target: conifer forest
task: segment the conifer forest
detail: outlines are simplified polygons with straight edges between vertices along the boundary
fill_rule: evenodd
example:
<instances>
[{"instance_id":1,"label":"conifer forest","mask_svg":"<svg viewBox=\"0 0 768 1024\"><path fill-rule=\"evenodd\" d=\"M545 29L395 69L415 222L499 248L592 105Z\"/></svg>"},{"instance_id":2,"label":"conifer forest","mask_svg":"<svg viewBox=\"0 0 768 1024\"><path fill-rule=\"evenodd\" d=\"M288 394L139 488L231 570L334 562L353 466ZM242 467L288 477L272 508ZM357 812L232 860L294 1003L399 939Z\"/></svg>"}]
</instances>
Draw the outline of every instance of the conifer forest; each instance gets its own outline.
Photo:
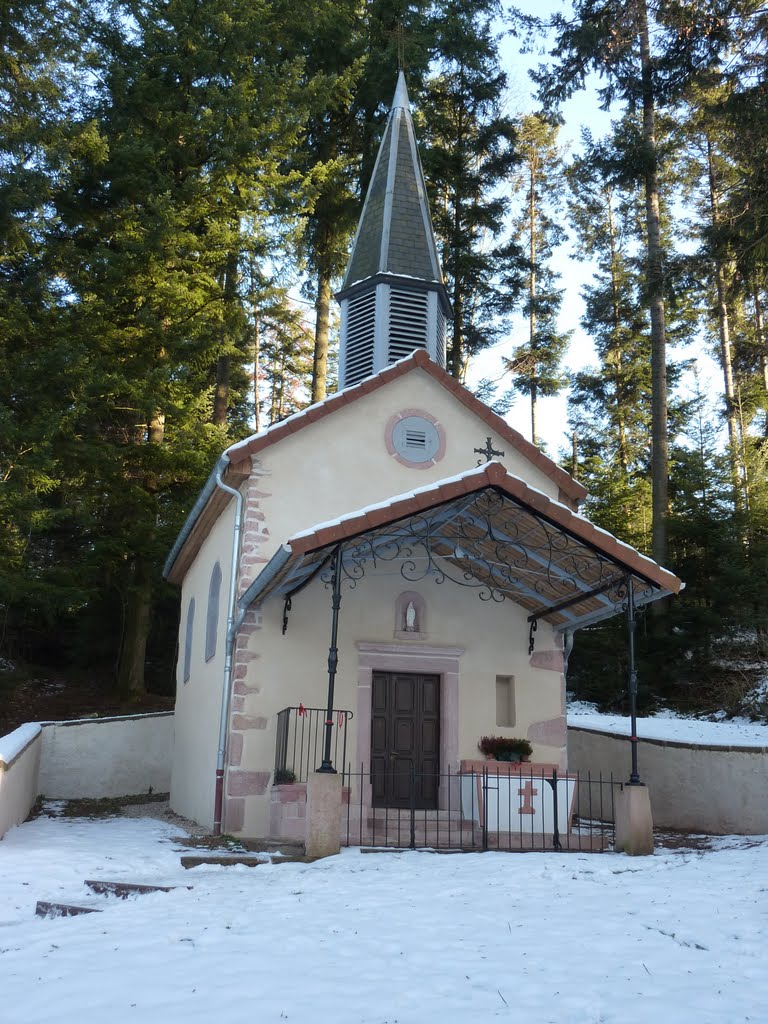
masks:
<instances>
[{"instance_id":1,"label":"conifer forest","mask_svg":"<svg viewBox=\"0 0 768 1024\"><path fill-rule=\"evenodd\" d=\"M338 318L334 302L401 65L405 69L444 274L454 313L447 351L447 369L503 414L512 403L528 411L529 437L539 441L541 400L567 394L560 449L547 451L591 493L584 511L593 521L671 569L687 583L683 595L642 616L639 637L641 709L663 702L684 710L768 715L768 697L754 685L768 657L768 9L756 0L567 0L542 18L497 0L1 0L0 5L0 657L7 666L86 671L123 698L173 690L179 593L162 580L162 563L216 459L227 445L321 399L335 387ZM624 626L620 618L577 634L568 681L579 697L622 709L626 687ZM586 87L610 116L608 131L584 129L576 146L561 142L565 106ZM591 269L574 319L564 304L563 247ZM569 372L567 346L577 326L595 345L592 365ZM524 99L509 86L511 69L520 52L537 54ZM473 384L472 361L493 347L499 372ZM697 381L696 350L717 364L717 391Z\"/></svg>"}]
</instances>

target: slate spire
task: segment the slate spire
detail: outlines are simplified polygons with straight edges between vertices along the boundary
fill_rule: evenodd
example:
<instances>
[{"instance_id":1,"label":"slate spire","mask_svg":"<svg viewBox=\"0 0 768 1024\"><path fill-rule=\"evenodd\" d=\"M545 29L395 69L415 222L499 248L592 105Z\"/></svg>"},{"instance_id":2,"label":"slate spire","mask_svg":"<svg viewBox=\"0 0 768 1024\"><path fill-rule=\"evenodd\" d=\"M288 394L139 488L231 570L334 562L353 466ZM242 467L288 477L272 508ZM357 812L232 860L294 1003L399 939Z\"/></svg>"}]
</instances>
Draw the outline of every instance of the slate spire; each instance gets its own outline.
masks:
<instances>
[{"instance_id":1,"label":"slate spire","mask_svg":"<svg viewBox=\"0 0 768 1024\"><path fill-rule=\"evenodd\" d=\"M445 364L445 332L451 311L441 271L415 135L404 74L400 70L394 99L367 193L341 291L336 295L341 304L340 389L350 386L421 347L440 365Z\"/></svg>"}]
</instances>

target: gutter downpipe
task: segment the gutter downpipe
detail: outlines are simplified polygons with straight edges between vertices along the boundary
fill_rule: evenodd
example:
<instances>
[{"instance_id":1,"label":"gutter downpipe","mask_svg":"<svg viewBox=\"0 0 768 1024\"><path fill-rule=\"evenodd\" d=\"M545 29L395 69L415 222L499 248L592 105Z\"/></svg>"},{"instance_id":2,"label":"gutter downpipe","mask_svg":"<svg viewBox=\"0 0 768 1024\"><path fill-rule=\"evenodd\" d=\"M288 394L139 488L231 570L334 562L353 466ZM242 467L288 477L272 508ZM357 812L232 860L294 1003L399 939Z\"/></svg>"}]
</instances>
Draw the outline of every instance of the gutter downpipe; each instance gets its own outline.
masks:
<instances>
[{"instance_id":1,"label":"gutter downpipe","mask_svg":"<svg viewBox=\"0 0 768 1024\"><path fill-rule=\"evenodd\" d=\"M222 833L223 799L226 749L228 736L231 701L231 681L234 644L244 616L240 616L235 624L234 617L235 602L239 576L240 537L242 526L243 495L239 490L224 483L221 476L231 461L225 451L216 470L215 485L235 498L236 504L232 543L232 558L227 613L226 647L215 782L215 797L213 835L218 836Z\"/></svg>"}]
</instances>

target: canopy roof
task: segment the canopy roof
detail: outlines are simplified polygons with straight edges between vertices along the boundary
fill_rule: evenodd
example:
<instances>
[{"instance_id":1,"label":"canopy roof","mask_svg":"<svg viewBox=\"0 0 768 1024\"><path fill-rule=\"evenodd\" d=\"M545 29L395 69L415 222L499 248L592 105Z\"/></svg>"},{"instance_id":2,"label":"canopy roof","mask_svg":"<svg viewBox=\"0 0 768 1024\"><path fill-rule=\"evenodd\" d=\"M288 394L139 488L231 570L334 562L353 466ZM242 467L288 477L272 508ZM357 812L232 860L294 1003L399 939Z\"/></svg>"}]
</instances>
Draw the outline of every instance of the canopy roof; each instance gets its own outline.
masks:
<instances>
[{"instance_id":1,"label":"canopy roof","mask_svg":"<svg viewBox=\"0 0 768 1024\"><path fill-rule=\"evenodd\" d=\"M496 461L297 533L272 558L239 601L242 609L273 596L291 597L320 574L328 571L333 555L341 544L342 575L352 583L383 568L390 572L395 566L411 584L428 576L479 590L480 599L498 601L510 599L528 610L530 621L545 619L559 630L574 630L617 614L624 607L630 583L637 607L677 592L684 586L674 574L507 471Z\"/></svg>"}]
</instances>

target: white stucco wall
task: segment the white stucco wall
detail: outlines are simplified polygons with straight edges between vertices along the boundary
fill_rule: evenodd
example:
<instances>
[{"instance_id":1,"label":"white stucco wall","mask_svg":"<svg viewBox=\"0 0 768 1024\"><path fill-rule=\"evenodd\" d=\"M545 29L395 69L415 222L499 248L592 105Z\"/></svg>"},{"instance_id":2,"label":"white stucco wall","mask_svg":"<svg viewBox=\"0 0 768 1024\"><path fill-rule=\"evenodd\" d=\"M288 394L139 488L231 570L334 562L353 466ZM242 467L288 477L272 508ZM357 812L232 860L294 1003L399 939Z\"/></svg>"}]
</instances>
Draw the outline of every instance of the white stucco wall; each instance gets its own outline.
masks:
<instances>
[{"instance_id":1,"label":"white stucco wall","mask_svg":"<svg viewBox=\"0 0 768 1024\"><path fill-rule=\"evenodd\" d=\"M174 714L169 712L156 714L43 724L39 779L36 792L50 799L96 798L134 795L149 792L150 786L155 793L169 792L174 725Z\"/></svg>"},{"instance_id":2,"label":"white stucco wall","mask_svg":"<svg viewBox=\"0 0 768 1024\"><path fill-rule=\"evenodd\" d=\"M178 648L179 652L176 674L175 735L173 766L170 788L172 809L211 828L214 815L215 775L224 667L227 606L231 574L231 556L236 502L232 499L204 542L185 578L181 594ZM213 568L218 559L222 574L219 608L218 642L214 659L205 660L205 639L209 585ZM182 680L187 614L191 597L195 597L195 614L189 681Z\"/></svg>"},{"instance_id":3,"label":"white stucco wall","mask_svg":"<svg viewBox=\"0 0 768 1024\"><path fill-rule=\"evenodd\" d=\"M339 631L339 661L334 706L356 714L349 727L347 758L355 771L369 767L369 722L362 721L361 667L364 657L358 645L384 648L382 669L388 664L391 670L412 671L407 652L438 662L434 671L441 672L440 651L463 651L458 657L458 727L449 747L455 754L440 770L457 771L461 759L480 758L476 743L484 733L525 737L536 723L562 721L562 743L534 741L534 760L564 764L563 684L560 672L532 667L529 656L527 612L511 602L497 603L480 601L477 591L448 583L437 585L430 579L418 584L405 582L395 567L382 574L370 572L353 590L343 589ZM275 759L276 713L288 706L324 707L327 693L327 661L331 613L330 592L317 580L294 598L286 635L281 634L282 602L268 600L262 608L262 628L251 637L251 650L259 655L250 664L247 683L252 692L243 698L241 720L255 724L244 732L241 769L252 772L271 771ZM427 636L411 641L396 636L395 606L398 595L405 590L420 592L426 604ZM496 726L496 675L514 676L516 720L514 727ZM268 834L269 794L247 796L243 835ZM536 635L537 650L553 649L558 645L550 627L542 622Z\"/></svg>"},{"instance_id":4,"label":"white stucco wall","mask_svg":"<svg viewBox=\"0 0 768 1024\"><path fill-rule=\"evenodd\" d=\"M261 508L270 527L270 539L264 543L261 553L268 557L294 533L368 505L474 468L479 458L472 449L483 445L490 429L423 370L417 369L270 446L257 456L265 484ZM445 455L435 465L418 469L403 465L386 450L386 427L394 413L405 410L426 412L439 422L446 434ZM508 444L494 437L496 447L506 452L499 460L508 470L557 501L558 485Z\"/></svg>"},{"instance_id":5,"label":"white stucco wall","mask_svg":"<svg viewBox=\"0 0 768 1024\"><path fill-rule=\"evenodd\" d=\"M42 743L41 728L37 725L25 725L0 738L0 840L8 830L26 819L36 799L38 792L38 775Z\"/></svg>"},{"instance_id":6,"label":"white stucco wall","mask_svg":"<svg viewBox=\"0 0 768 1024\"><path fill-rule=\"evenodd\" d=\"M473 449L484 444L489 427L419 368L283 438L255 455L251 479L242 489L248 495L242 550L240 585L241 592L282 544L303 529L475 467L478 458ZM251 616L239 634L234 669L224 829L249 835L267 835L269 802L268 785L274 763L275 715L284 707L302 703L315 707L325 704L330 603L328 593L318 581L296 597L287 637L281 635L282 600L273 598ZM477 593L448 583L439 588L429 581L421 585L430 616L428 647L464 648L459 668L457 758L475 758L480 735L504 730L495 726L495 675L515 676L518 723L509 733L521 736L534 721L547 724L533 742L539 760L563 762L565 748L561 674L529 663L527 613L507 601L503 606L478 600ZM225 595L228 585L234 502L230 502L198 550L182 586L177 676L176 737L170 802L175 811L209 826L213 823L216 754L223 676ZM359 643L394 644L394 603L399 592L416 588L401 577L370 574L356 591L345 594L340 641L341 659L335 707L354 710L350 758L359 764L363 751L357 746ZM445 449L440 461L426 469L403 465L387 449L387 429L393 416L421 411L434 419L445 433ZM211 664L204 661L205 616L210 573L217 558L223 570L219 650ZM494 437L495 446L506 450L501 462L513 473L556 500L559 486L508 444ZM191 679L181 680L187 612L192 595L196 603ZM547 625L539 625L537 650L558 648ZM401 662L390 667L409 671ZM560 729L561 743L552 739Z\"/></svg>"},{"instance_id":7,"label":"white stucco wall","mask_svg":"<svg viewBox=\"0 0 768 1024\"><path fill-rule=\"evenodd\" d=\"M670 741L640 740L638 744L638 765L640 778L649 787L654 826L718 834L768 834L768 749L704 746L693 746ZM569 768L583 772L613 774L617 781L627 781L630 770L630 746L627 738L569 726L568 731Z\"/></svg>"}]
</instances>

